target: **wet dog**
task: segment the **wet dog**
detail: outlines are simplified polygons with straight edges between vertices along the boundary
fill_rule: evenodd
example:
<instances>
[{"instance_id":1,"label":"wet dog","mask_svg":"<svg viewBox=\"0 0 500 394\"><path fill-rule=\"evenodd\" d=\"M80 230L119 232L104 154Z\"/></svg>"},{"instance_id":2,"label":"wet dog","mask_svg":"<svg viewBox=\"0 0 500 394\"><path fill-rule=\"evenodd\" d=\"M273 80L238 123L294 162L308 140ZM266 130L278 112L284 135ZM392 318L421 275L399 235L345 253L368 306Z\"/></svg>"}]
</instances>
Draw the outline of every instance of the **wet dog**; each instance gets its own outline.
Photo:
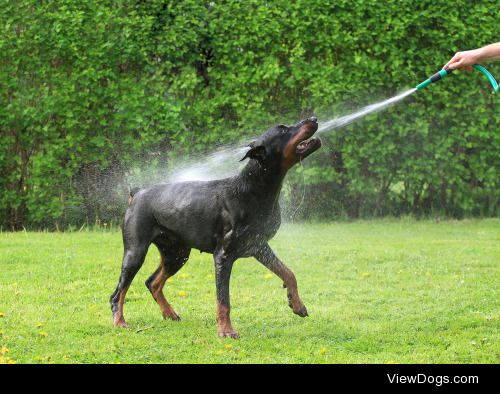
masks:
<instances>
[{"instance_id":1,"label":"wet dog","mask_svg":"<svg viewBox=\"0 0 500 394\"><path fill-rule=\"evenodd\" d=\"M134 277L142 265L150 244L155 244L160 252L161 259L158 269L146 280L146 285L159 305L164 317L175 320L180 319L163 294L163 287L167 279L175 274L187 262L192 248L213 254L215 266L218 332L219 336L236 338L240 336L231 325L230 312L229 282L233 263L240 257L254 257L282 280L287 290L289 304L295 314L303 317L308 316L307 310L299 296L295 275L274 253L268 243L280 227L281 218L278 200L284 178L290 168L321 147L320 138L311 138L318 128L317 119L312 117L291 126L279 125L271 128L249 145L249 149L241 160L249 159L248 163L239 174L229 178L205 182L201 181L163 184L143 189L134 189L131 194L123 225L124 256L118 284L110 299L114 326L127 327L122 311L126 293Z\"/></svg>"}]
</instances>

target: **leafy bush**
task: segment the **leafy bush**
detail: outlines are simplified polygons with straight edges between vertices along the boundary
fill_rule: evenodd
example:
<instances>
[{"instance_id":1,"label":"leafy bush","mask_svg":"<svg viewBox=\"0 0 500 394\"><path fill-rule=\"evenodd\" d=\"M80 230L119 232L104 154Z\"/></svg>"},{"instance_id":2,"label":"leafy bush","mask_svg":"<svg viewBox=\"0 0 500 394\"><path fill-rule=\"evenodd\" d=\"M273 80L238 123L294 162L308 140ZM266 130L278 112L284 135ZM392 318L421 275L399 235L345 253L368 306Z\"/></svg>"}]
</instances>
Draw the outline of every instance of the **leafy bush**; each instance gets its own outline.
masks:
<instances>
[{"instance_id":1,"label":"leafy bush","mask_svg":"<svg viewBox=\"0 0 500 394\"><path fill-rule=\"evenodd\" d=\"M436 1L404 2L303 0L201 2L192 0L114 1L22 1L1 3L0 12L3 33L0 37L0 133L0 226L7 228L64 226L120 218L126 203L126 174L137 168L166 168L174 157L212 150L220 141L231 142L254 136L273 124L291 122L314 113L324 120L391 96L418 83L442 67L455 51L481 46L498 40L496 1ZM479 73L455 75L414 95L394 107L324 136L324 148L305 162L306 198L297 214L302 217L360 217L404 214L462 216L498 216L499 136L497 132L500 118L486 81ZM291 172L285 187L285 206L297 207L303 180L300 170ZM498 63L487 65L493 74L500 75Z\"/></svg>"}]
</instances>

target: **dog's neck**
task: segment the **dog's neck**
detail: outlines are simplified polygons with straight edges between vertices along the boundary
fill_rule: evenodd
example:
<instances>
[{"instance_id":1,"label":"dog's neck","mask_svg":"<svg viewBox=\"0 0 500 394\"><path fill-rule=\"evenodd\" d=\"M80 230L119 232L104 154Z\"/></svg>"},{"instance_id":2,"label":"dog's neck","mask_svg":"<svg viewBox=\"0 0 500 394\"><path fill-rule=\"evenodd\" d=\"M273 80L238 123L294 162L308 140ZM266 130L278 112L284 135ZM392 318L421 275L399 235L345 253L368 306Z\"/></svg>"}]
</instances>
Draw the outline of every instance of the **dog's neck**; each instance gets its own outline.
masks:
<instances>
[{"instance_id":1,"label":"dog's neck","mask_svg":"<svg viewBox=\"0 0 500 394\"><path fill-rule=\"evenodd\" d=\"M280 193L283 181L286 174L278 165L268 165L268 166L261 164L255 159L251 159L248 163L236 177L237 186L239 191L245 194L249 194L254 198L272 201L274 203L277 199Z\"/></svg>"}]
</instances>

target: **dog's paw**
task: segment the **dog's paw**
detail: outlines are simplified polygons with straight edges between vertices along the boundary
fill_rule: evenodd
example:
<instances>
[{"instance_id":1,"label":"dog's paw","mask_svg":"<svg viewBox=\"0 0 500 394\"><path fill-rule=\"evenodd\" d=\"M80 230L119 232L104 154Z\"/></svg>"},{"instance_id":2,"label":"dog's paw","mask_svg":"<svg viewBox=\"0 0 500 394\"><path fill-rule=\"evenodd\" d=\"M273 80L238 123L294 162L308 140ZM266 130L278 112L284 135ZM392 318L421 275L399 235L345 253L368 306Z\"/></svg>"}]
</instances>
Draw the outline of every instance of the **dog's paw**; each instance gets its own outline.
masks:
<instances>
[{"instance_id":1,"label":"dog's paw","mask_svg":"<svg viewBox=\"0 0 500 394\"><path fill-rule=\"evenodd\" d=\"M171 320L176 321L180 321L181 319L181 317L175 313L174 315L170 317Z\"/></svg>"},{"instance_id":2,"label":"dog's paw","mask_svg":"<svg viewBox=\"0 0 500 394\"><path fill-rule=\"evenodd\" d=\"M293 308L293 312L301 317L305 317L309 316L306 308L303 304L301 307L297 308L298 309Z\"/></svg>"},{"instance_id":3,"label":"dog's paw","mask_svg":"<svg viewBox=\"0 0 500 394\"><path fill-rule=\"evenodd\" d=\"M129 328L128 324L126 323L124 319L117 319L113 321L113 326L116 328Z\"/></svg>"},{"instance_id":4,"label":"dog's paw","mask_svg":"<svg viewBox=\"0 0 500 394\"><path fill-rule=\"evenodd\" d=\"M224 338L231 338L236 339L240 338L240 336L238 332L233 329L227 329L218 332L219 337Z\"/></svg>"},{"instance_id":5,"label":"dog's paw","mask_svg":"<svg viewBox=\"0 0 500 394\"><path fill-rule=\"evenodd\" d=\"M171 306L167 303L166 305L161 306L162 315L165 320L181 321L180 320L182 319L180 317Z\"/></svg>"},{"instance_id":6,"label":"dog's paw","mask_svg":"<svg viewBox=\"0 0 500 394\"><path fill-rule=\"evenodd\" d=\"M167 320L180 321L181 319L181 318L177 313L173 312L171 313L167 313L163 314L163 318Z\"/></svg>"},{"instance_id":7,"label":"dog's paw","mask_svg":"<svg viewBox=\"0 0 500 394\"><path fill-rule=\"evenodd\" d=\"M308 313L308 312L304 304L301 303L295 306L289 301L288 306L292 309L294 314L296 314L301 317L305 317L309 316Z\"/></svg>"}]
</instances>

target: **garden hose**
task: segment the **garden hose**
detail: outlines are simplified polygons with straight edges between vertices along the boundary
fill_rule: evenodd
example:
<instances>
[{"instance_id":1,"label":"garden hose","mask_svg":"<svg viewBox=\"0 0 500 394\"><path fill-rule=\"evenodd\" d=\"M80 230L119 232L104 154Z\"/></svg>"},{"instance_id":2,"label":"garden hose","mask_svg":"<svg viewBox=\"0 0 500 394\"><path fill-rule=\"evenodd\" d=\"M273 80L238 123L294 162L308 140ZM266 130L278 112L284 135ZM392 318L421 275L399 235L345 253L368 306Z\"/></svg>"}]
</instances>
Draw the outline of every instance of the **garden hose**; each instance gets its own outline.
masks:
<instances>
[{"instance_id":1,"label":"garden hose","mask_svg":"<svg viewBox=\"0 0 500 394\"><path fill-rule=\"evenodd\" d=\"M494 92L498 92L499 88L498 82L495 79L492 75L492 74L487 71L484 67L478 64L474 64L473 67L477 70L481 72L487 77L489 81L492 86Z\"/></svg>"},{"instance_id":2,"label":"garden hose","mask_svg":"<svg viewBox=\"0 0 500 394\"><path fill-rule=\"evenodd\" d=\"M442 79L448 75L452 73L453 69L443 69L438 72L427 79L415 87L417 90L421 90L430 84L438 81ZM478 64L474 64L473 67L477 70L483 73L488 79L492 87L494 92L498 92L499 86L497 82L491 74L482 66Z\"/></svg>"}]
</instances>

